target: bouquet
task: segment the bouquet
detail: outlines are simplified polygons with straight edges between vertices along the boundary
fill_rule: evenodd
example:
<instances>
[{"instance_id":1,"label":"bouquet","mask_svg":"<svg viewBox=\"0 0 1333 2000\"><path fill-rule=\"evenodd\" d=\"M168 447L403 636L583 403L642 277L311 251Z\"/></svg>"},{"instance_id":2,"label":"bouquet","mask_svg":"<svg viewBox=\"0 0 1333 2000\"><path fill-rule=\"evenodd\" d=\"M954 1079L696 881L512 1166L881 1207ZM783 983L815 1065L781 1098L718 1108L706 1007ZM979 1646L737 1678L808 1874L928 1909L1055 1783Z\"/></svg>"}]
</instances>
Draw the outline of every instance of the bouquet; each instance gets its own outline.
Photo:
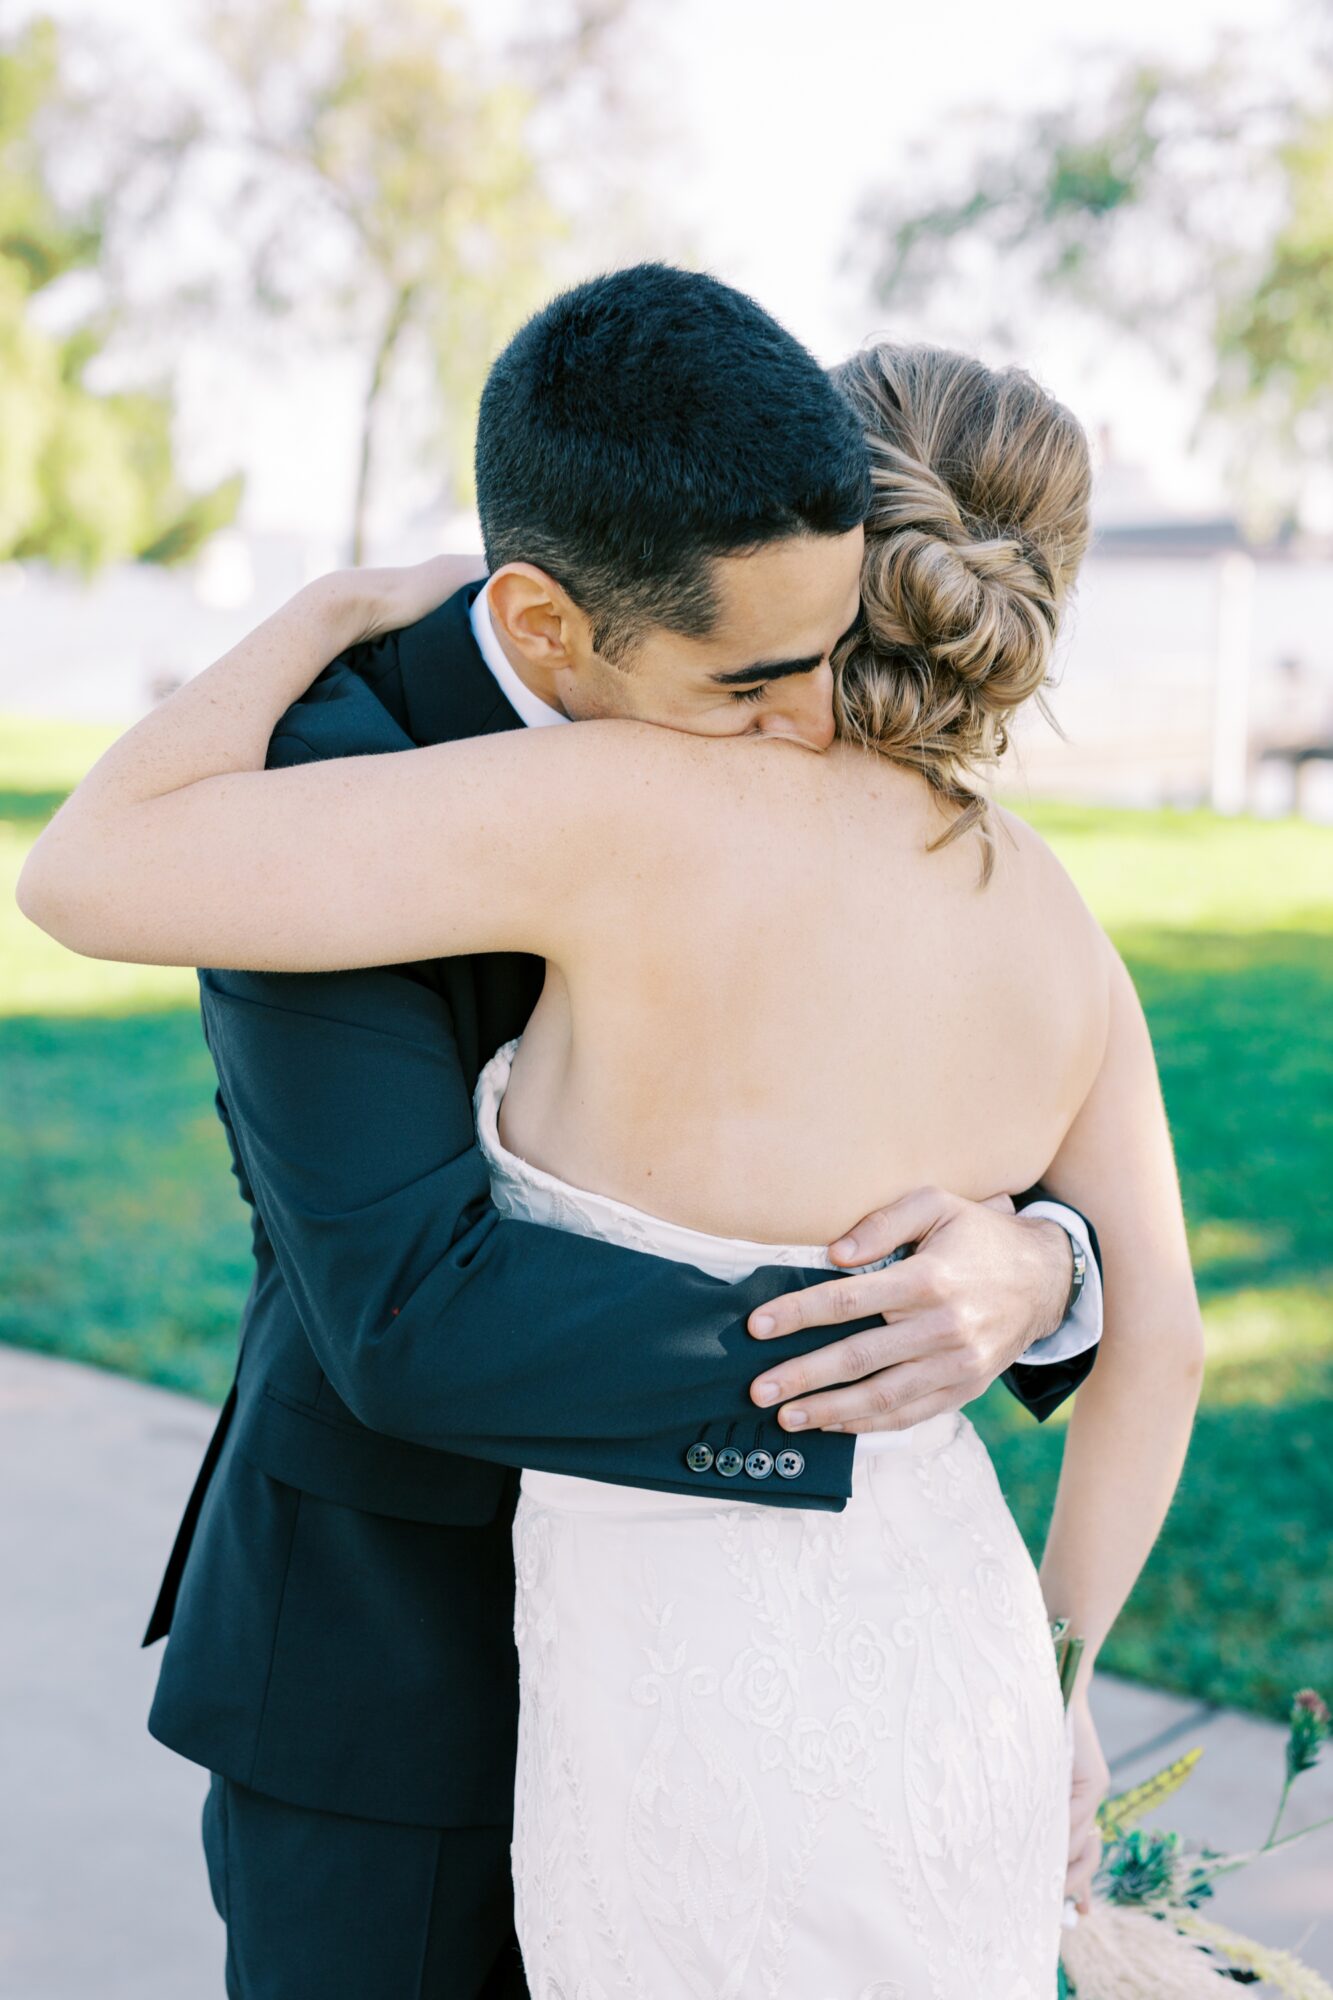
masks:
<instances>
[{"instance_id":1,"label":"bouquet","mask_svg":"<svg viewBox=\"0 0 1333 2000\"><path fill-rule=\"evenodd\" d=\"M1186 1783L1203 1753L1196 1748L1128 1791L1104 1801L1098 1816L1105 1846L1094 1882L1092 1908L1067 1930L1061 1953L1058 1995L1075 2000L1221 2000L1222 1983L1248 1985L1295 2000L1333 2000L1333 1987L1289 1952L1270 1949L1215 1922L1205 1913L1216 1881L1306 1837L1329 1819L1285 1835L1280 1831L1293 1783L1314 1766L1330 1731L1330 1708L1309 1688L1293 1696L1285 1755L1285 1776L1272 1825L1261 1847L1237 1855L1186 1847L1177 1833L1144 1830L1138 1822ZM1062 1654L1062 1684L1068 1692L1077 1664L1077 1652L1072 1663ZM1056 1630L1057 1650L1077 1643Z\"/></svg>"}]
</instances>

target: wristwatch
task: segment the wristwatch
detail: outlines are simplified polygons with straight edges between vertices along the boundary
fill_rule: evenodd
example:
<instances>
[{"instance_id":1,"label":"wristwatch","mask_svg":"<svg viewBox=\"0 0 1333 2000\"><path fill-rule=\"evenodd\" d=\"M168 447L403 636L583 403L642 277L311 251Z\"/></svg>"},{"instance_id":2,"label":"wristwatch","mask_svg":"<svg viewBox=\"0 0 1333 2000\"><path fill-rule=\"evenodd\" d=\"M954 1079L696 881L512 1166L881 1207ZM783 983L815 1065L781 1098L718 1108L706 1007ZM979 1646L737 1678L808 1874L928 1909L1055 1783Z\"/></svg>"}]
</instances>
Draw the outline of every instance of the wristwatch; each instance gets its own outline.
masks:
<instances>
[{"instance_id":1,"label":"wristwatch","mask_svg":"<svg viewBox=\"0 0 1333 2000\"><path fill-rule=\"evenodd\" d=\"M1079 1301L1087 1280L1088 1258L1085 1246L1066 1228L1064 1232L1070 1243L1073 1259L1073 1272L1070 1290L1061 1319L1062 1325L1067 1321Z\"/></svg>"}]
</instances>

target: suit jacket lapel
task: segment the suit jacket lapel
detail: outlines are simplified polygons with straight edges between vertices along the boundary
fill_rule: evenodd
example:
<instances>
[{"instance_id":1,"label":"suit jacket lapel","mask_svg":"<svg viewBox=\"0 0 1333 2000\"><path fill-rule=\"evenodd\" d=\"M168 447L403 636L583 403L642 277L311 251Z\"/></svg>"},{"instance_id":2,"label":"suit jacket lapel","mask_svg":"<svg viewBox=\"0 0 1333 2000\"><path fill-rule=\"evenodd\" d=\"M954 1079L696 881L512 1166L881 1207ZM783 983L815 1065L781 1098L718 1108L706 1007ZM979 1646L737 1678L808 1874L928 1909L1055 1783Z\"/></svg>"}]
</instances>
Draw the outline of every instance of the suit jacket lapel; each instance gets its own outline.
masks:
<instances>
[{"instance_id":1,"label":"suit jacket lapel","mask_svg":"<svg viewBox=\"0 0 1333 2000\"><path fill-rule=\"evenodd\" d=\"M522 722L502 693L476 645L470 622L471 608L484 585L480 582L465 587L424 619L396 635L399 680L407 730L417 745L429 745L519 728Z\"/></svg>"}]
</instances>

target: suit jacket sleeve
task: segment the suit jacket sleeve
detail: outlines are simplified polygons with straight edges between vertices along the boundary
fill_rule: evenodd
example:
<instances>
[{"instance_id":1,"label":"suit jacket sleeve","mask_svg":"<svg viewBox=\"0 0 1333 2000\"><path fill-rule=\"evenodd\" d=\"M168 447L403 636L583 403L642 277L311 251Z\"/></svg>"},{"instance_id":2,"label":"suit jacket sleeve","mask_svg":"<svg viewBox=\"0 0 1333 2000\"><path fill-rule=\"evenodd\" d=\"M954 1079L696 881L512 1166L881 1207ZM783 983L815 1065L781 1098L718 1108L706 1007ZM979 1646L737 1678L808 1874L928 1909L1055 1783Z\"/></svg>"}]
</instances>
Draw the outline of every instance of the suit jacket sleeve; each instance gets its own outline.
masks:
<instances>
[{"instance_id":1,"label":"suit jacket sleeve","mask_svg":"<svg viewBox=\"0 0 1333 2000\"><path fill-rule=\"evenodd\" d=\"M324 1374L355 1416L371 1428L411 1442L514 1464L700 1491L683 1454L702 1435L717 1448L731 1433L742 1448L792 1442L749 1400L748 1385L773 1355L745 1332L747 1314L800 1275L769 1270L731 1287L685 1265L500 1215L490 1202L487 1167L475 1143L471 1101L447 1009L435 990L401 972L378 970L311 976L203 971L205 1031L216 1065L241 1187L255 1206ZM807 1464L791 1502L849 1492L852 1438L821 1433L798 1441ZM811 1331L782 1346L795 1353L823 1344L831 1334Z\"/></svg>"},{"instance_id":2,"label":"suit jacket sleeve","mask_svg":"<svg viewBox=\"0 0 1333 2000\"><path fill-rule=\"evenodd\" d=\"M1080 1385L1094 1366L1099 1350L1099 1338L1077 1353L1039 1364L1019 1360L1000 1377L1006 1386L1040 1422L1054 1412ZM1017 1197L1015 1205L1020 1214L1038 1200L1049 1203L1057 1199L1039 1184ZM1091 1221L1078 1210L1072 1210L1083 1224L1100 1274L1102 1270L1102 1258L1096 1230ZM1068 1203L1060 1201L1060 1206L1070 1208Z\"/></svg>"}]
</instances>

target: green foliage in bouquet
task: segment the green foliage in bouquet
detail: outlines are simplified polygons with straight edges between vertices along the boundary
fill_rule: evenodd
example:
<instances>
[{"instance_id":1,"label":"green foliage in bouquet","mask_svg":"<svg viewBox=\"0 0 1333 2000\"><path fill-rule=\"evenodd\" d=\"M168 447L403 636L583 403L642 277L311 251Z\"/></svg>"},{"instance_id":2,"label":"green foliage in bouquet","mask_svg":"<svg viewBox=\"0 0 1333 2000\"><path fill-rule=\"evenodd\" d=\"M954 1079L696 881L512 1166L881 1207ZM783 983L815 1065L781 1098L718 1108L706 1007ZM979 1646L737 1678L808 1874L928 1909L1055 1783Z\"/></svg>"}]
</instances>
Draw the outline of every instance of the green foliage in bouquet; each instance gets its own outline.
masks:
<instances>
[{"instance_id":1,"label":"green foliage in bouquet","mask_svg":"<svg viewBox=\"0 0 1333 2000\"><path fill-rule=\"evenodd\" d=\"M1333 2000L1333 1988L1292 1954L1270 1949L1227 1929L1199 1913L1218 1879L1333 1822L1326 1819L1284 1836L1279 1831L1294 1781L1314 1766L1331 1730L1329 1707L1313 1689L1293 1696L1285 1752L1285 1776L1273 1823L1261 1848L1233 1856L1205 1848L1188 1850L1176 1832L1144 1829L1136 1823L1179 1789L1196 1767L1202 1751L1193 1750L1139 1785L1104 1802L1098 1815L1105 1842L1090 1911L1066 1934L1058 1983L1059 2000L1208 2000L1222 1981L1259 1986L1294 2000Z\"/></svg>"},{"instance_id":2,"label":"green foliage in bouquet","mask_svg":"<svg viewBox=\"0 0 1333 2000\"><path fill-rule=\"evenodd\" d=\"M1179 1834L1135 1828L1114 1839L1104 1852L1101 1871L1106 1901L1114 1904L1143 1907L1181 1905L1193 1908L1213 1894L1207 1865L1218 1858L1210 1849L1193 1858L1184 1848Z\"/></svg>"}]
</instances>

